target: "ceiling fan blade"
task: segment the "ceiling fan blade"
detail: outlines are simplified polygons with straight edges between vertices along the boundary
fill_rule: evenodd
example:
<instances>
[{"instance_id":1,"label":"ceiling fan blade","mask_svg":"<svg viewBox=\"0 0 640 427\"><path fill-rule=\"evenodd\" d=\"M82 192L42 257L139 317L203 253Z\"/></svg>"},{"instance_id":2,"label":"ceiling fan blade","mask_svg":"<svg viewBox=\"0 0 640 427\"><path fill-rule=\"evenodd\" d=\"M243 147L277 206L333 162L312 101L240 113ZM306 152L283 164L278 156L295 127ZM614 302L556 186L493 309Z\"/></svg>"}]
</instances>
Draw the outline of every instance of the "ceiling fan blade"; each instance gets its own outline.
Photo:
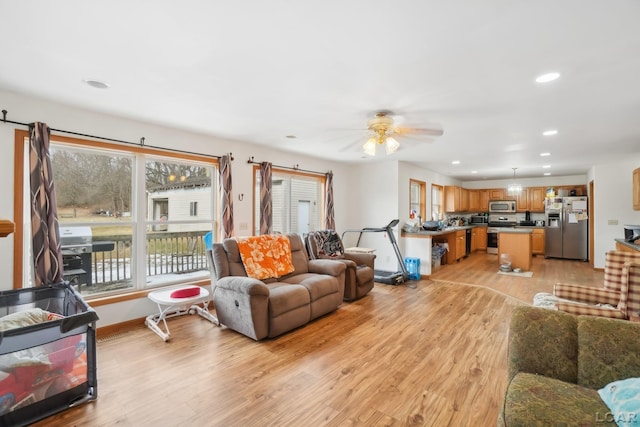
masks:
<instances>
[{"instance_id":1,"label":"ceiling fan blade","mask_svg":"<svg viewBox=\"0 0 640 427\"><path fill-rule=\"evenodd\" d=\"M400 126L394 128L394 133L404 136L418 136L422 135L429 136L442 136L444 132L441 128L436 127L436 126L428 128L419 128Z\"/></svg>"}]
</instances>

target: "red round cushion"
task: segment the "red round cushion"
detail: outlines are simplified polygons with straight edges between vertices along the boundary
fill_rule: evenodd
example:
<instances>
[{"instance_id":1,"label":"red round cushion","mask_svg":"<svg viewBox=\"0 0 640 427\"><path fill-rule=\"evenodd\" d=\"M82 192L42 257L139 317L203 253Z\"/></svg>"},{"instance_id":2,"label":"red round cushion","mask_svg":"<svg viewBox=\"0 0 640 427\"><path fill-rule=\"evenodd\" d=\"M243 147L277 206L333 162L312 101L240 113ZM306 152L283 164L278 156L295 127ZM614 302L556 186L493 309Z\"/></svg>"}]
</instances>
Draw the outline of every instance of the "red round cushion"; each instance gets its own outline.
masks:
<instances>
[{"instance_id":1,"label":"red round cushion","mask_svg":"<svg viewBox=\"0 0 640 427\"><path fill-rule=\"evenodd\" d=\"M184 288L178 289L172 292L170 295L171 298L185 298L197 296L200 294L200 287L191 287L187 288Z\"/></svg>"}]
</instances>

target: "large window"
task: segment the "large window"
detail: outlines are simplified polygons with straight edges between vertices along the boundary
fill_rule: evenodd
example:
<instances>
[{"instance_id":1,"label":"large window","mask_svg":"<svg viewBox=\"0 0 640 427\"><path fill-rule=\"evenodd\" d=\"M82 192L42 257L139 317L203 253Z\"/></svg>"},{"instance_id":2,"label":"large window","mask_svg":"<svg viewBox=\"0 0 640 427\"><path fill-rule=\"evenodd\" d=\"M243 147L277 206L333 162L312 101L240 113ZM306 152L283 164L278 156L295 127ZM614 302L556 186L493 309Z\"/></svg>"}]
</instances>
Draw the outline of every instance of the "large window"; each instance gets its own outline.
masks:
<instances>
[{"instance_id":1,"label":"large window","mask_svg":"<svg viewBox=\"0 0 640 427\"><path fill-rule=\"evenodd\" d=\"M216 161L204 157L172 154L156 150L100 143L52 135L50 148L63 250L64 278L72 283L85 297L135 291L162 285L198 281L209 277L203 236L214 229ZM24 244L21 280L23 284L29 284L31 275L31 242L28 221L23 221L25 228L23 235ZM29 217L29 196L28 185L24 185L22 201L24 219ZM28 171L28 156L24 155L23 170Z\"/></svg>"},{"instance_id":2,"label":"large window","mask_svg":"<svg viewBox=\"0 0 640 427\"><path fill-rule=\"evenodd\" d=\"M325 179L324 175L317 175L272 168L272 224L274 233L293 233L302 234L317 230L322 227L324 215L324 189ZM260 172L258 166L254 170L255 181L254 216L254 235L260 234Z\"/></svg>"}]
</instances>

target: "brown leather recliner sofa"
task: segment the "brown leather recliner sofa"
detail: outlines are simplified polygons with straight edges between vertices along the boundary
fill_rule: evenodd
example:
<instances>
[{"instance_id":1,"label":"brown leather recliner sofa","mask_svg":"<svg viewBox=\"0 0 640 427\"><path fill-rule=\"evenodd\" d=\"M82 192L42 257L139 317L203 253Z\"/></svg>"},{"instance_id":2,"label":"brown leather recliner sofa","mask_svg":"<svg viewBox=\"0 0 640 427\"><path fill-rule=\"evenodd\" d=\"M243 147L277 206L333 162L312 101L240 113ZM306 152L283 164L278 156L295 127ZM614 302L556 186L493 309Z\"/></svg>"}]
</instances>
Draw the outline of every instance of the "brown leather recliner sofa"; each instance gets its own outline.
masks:
<instances>
[{"instance_id":1,"label":"brown leather recliner sofa","mask_svg":"<svg viewBox=\"0 0 640 427\"><path fill-rule=\"evenodd\" d=\"M213 244L210 253L212 263L213 296L216 313L220 323L255 340L275 337L305 324L338 308L343 301L346 266L341 262L329 260L309 260L302 238L295 234L287 234L291 247L291 259L294 267L294 271L281 277L260 280L248 277L241 256L237 241L232 238Z\"/></svg>"}]
</instances>

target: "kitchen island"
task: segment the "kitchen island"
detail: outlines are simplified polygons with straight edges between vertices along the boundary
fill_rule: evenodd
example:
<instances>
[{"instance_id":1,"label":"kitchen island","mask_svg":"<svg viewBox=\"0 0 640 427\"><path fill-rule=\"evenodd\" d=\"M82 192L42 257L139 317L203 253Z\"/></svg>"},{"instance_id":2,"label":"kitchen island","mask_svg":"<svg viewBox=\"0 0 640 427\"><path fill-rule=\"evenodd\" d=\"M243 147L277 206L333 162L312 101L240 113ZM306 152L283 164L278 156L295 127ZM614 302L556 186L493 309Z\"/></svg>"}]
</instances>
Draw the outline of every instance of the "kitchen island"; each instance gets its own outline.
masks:
<instances>
[{"instance_id":1,"label":"kitchen island","mask_svg":"<svg viewBox=\"0 0 640 427\"><path fill-rule=\"evenodd\" d=\"M435 231L420 230L412 232L402 231L400 235L403 247L404 257L420 258L420 272L421 276L427 276L431 274L431 263L432 245L435 243L445 243L448 248L448 252L443 257L443 263L454 264L466 255L466 248L467 244L466 239L467 231L477 226L456 226L454 227L448 227Z\"/></svg>"},{"instance_id":2,"label":"kitchen island","mask_svg":"<svg viewBox=\"0 0 640 427\"><path fill-rule=\"evenodd\" d=\"M523 271L530 271L532 263L532 234L533 230L530 228L505 228L499 230L498 237L498 268L502 260L502 254L509 255L512 268L519 268Z\"/></svg>"}]
</instances>

